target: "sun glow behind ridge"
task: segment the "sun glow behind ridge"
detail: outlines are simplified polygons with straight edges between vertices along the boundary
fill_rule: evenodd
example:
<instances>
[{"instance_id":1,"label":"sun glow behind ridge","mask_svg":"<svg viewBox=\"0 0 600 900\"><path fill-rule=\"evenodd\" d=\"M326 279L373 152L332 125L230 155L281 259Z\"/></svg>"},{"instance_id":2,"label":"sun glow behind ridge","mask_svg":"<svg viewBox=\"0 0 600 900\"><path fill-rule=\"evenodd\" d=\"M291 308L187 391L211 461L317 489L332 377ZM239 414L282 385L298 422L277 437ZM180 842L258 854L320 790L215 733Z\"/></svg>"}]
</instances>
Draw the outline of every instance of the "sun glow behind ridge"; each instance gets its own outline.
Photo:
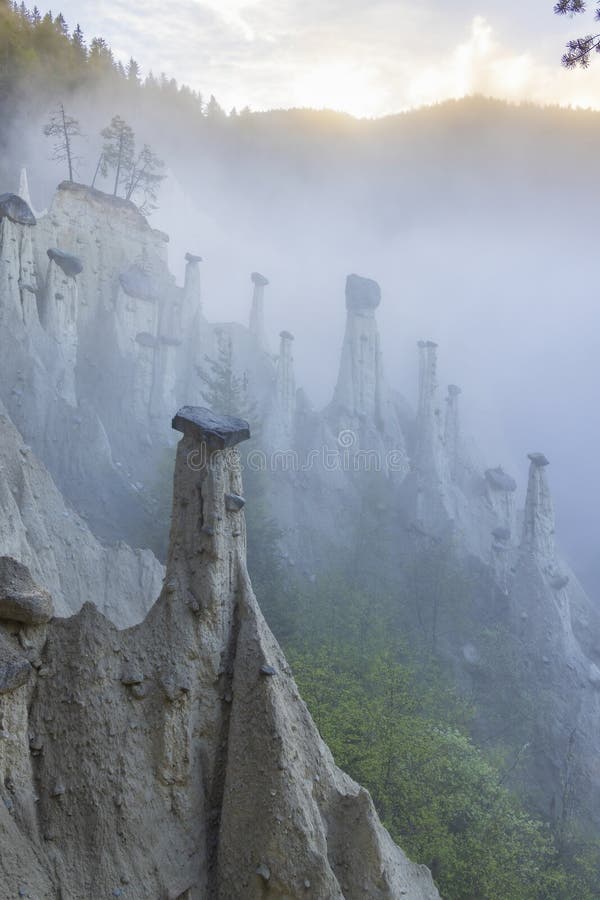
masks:
<instances>
[{"instance_id":1,"label":"sun glow behind ridge","mask_svg":"<svg viewBox=\"0 0 600 900\"><path fill-rule=\"evenodd\" d=\"M472 20L467 39L441 57L421 60L419 64L399 58L393 68L389 63L378 66L335 58L297 69L294 73L290 94L293 98L292 105L346 112L358 117L373 117L477 94L517 102L527 101L575 107L600 108L600 71L565 72L559 65L549 66L536 60L531 53L516 54L498 43L491 25L480 15Z\"/></svg>"}]
</instances>

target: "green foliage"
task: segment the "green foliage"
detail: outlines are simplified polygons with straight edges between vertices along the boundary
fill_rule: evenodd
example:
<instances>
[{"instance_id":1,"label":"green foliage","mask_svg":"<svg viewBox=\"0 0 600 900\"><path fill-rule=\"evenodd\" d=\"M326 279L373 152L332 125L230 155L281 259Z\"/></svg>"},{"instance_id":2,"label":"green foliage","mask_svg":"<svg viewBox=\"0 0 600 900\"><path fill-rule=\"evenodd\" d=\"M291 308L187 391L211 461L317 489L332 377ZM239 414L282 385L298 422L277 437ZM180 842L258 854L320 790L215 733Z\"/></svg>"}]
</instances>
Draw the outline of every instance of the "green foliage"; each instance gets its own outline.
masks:
<instances>
[{"instance_id":1,"label":"green foliage","mask_svg":"<svg viewBox=\"0 0 600 900\"><path fill-rule=\"evenodd\" d=\"M255 411L248 395L247 379L236 374L234 367L232 338L221 330L218 334L219 339L218 353L216 358L206 357L205 365L195 367L203 383L202 395L204 401L211 410L222 415L235 415L250 419Z\"/></svg>"},{"instance_id":2,"label":"green foliage","mask_svg":"<svg viewBox=\"0 0 600 900\"><path fill-rule=\"evenodd\" d=\"M397 662L389 651L360 657L352 646L313 655L296 656L295 664L301 690L339 764L370 789L378 810L396 840L413 857L429 865L445 897L471 899L540 898L539 888L552 859L552 841L542 825L531 820L499 782L498 775L462 731L452 725L454 697L440 684L420 680L409 665ZM445 718L439 718L440 700L447 703Z\"/></svg>"},{"instance_id":3,"label":"green foliage","mask_svg":"<svg viewBox=\"0 0 600 900\"><path fill-rule=\"evenodd\" d=\"M133 130L120 115L115 115L110 123L102 132L104 142L102 150L102 173L105 177L111 170L115 172L113 195L117 196L120 187L127 184L133 167L135 150L135 138Z\"/></svg>"},{"instance_id":4,"label":"green foliage","mask_svg":"<svg viewBox=\"0 0 600 900\"><path fill-rule=\"evenodd\" d=\"M112 170L115 174L114 179L113 195L117 196L121 187L126 200L132 200L140 196L139 205L141 213L148 214L156 208L157 191L165 176L162 171L164 164L153 152L148 144L144 144L142 150L136 155L134 130L121 116L116 115L102 132L104 142L98 168L105 178Z\"/></svg>"},{"instance_id":5,"label":"green foliage","mask_svg":"<svg viewBox=\"0 0 600 900\"><path fill-rule=\"evenodd\" d=\"M274 627L283 640L303 696L339 765L370 790L381 817L393 836L411 857L430 866L443 897L453 900L587 900L598 897L599 843L582 835L576 840L573 833L560 843L551 827L528 813L521 800L505 787L504 758L496 761L476 747L468 733L475 709L453 688L446 668L412 639L404 638L394 621L394 611L386 594L368 594L342 572L320 577L313 586L297 585L274 617Z\"/></svg>"},{"instance_id":6,"label":"green foliage","mask_svg":"<svg viewBox=\"0 0 600 900\"><path fill-rule=\"evenodd\" d=\"M157 157L148 144L144 144L142 149L134 159L129 172L125 194L127 200L133 200L139 197L138 205L142 214L148 214L157 208L156 204L158 189L161 183L166 177L162 170L164 169L164 162Z\"/></svg>"},{"instance_id":7,"label":"green foliage","mask_svg":"<svg viewBox=\"0 0 600 900\"><path fill-rule=\"evenodd\" d=\"M53 18L51 14L42 15L36 6L31 11L23 4L16 6L6 2L0 2L0 105L6 115L10 103L28 101L45 104L57 95L65 97L77 89L92 89L100 86L109 94L137 98L137 105L146 98L150 104L163 97L172 107L178 105L189 114L193 112L199 116L202 112L202 102L199 94L163 75L157 78L151 73L143 80L138 63L131 58L126 68L115 62L111 49L102 37L93 37L87 47L83 32L78 23L71 35L62 13ZM215 100L211 107L212 112L220 109Z\"/></svg>"}]
</instances>

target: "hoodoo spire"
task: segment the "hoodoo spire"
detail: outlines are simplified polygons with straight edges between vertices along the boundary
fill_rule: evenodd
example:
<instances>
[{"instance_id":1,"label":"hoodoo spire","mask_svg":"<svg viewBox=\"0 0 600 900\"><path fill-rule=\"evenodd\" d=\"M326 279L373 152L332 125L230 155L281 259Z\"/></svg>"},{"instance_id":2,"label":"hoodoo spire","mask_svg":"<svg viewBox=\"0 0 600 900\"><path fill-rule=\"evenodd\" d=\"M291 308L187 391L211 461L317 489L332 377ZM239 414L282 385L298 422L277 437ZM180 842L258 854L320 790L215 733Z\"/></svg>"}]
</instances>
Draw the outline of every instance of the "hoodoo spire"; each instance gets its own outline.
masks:
<instances>
[{"instance_id":1,"label":"hoodoo spire","mask_svg":"<svg viewBox=\"0 0 600 900\"><path fill-rule=\"evenodd\" d=\"M443 424L438 391L437 368L437 344L432 341L419 341L419 394L417 423L416 459L420 470L435 472L439 475L445 463Z\"/></svg>"},{"instance_id":2,"label":"hoodoo spire","mask_svg":"<svg viewBox=\"0 0 600 900\"><path fill-rule=\"evenodd\" d=\"M452 477L456 478L461 449L460 444L460 429L459 398L462 392L460 387L452 384L448 386L448 391L446 401L446 409L444 439Z\"/></svg>"},{"instance_id":3,"label":"hoodoo spire","mask_svg":"<svg viewBox=\"0 0 600 900\"><path fill-rule=\"evenodd\" d=\"M550 463L543 453L529 453L530 465L529 476L523 523L522 550L531 554L541 560L552 561L555 557L555 520L553 504L546 476L546 468Z\"/></svg>"},{"instance_id":4,"label":"hoodoo spire","mask_svg":"<svg viewBox=\"0 0 600 900\"><path fill-rule=\"evenodd\" d=\"M352 274L346 280L346 298L347 320L339 373L334 396L334 404L352 418L373 422L379 427L381 423L381 402L382 380L380 343L375 312L381 301L381 291L379 285L373 280Z\"/></svg>"},{"instance_id":5,"label":"hoodoo spire","mask_svg":"<svg viewBox=\"0 0 600 900\"><path fill-rule=\"evenodd\" d=\"M191 253L186 253L185 257L186 263L184 287L184 297L186 302L191 306L194 313L200 311L202 307L201 278L199 262L202 262L202 257Z\"/></svg>"},{"instance_id":6,"label":"hoodoo spire","mask_svg":"<svg viewBox=\"0 0 600 900\"><path fill-rule=\"evenodd\" d=\"M285 330L280 333L280 349L277 363L276 382L277 398L280 420L286 435L290 436L293 428L296 405L296 389L294 369L294 362L292 350L294 337L290 332Z\"/></svg>"},{"instance_id":7,"label":"hoodoo spire","mask_svg":"<svg viewBox=\"0 0 600 900\"><path fill-rule=\"evenodd\" d=\"M269 280L263 275L257 272L253 272L250 277L253 285L253 293L249 327L252 334L256 337L258 345L262 349L267 349L267 345L264 320L264 289L269 284Z\"/></svg>"}]
</instances>

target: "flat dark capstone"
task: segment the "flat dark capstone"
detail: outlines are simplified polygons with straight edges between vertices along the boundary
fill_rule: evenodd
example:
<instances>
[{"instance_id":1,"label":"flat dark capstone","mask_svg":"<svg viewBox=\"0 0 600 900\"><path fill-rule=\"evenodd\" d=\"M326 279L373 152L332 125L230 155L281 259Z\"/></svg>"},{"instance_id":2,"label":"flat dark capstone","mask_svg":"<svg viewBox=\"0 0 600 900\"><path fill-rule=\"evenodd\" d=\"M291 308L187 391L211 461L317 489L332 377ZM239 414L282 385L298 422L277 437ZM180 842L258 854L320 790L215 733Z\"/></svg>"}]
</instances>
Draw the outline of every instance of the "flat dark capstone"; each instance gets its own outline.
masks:
<instances>
[{"instance_id":1,"label":"flat dark capstone","mask_svg":"<svg viewBox=\"0 0 600 900\"><path fill-rule=\"evenodd\" d=\"M269 285L269 280L262 274L257 272L253 272L250 277L253 284L260 286L265 286Z\"/></svg>"},{"instance_id":2,"label":"flat dark capstone","mask_svg":"<svg viewBox=\"0 0 600 900\"><path fill-rule=\"evenodd\" d=\"M284 330L280 332L280 337L285 340L292 341L294 340L294 335L290 332L286 330Z\"/></svg>"},{"instance_id":3,"label":"flat dark capstone","mask_svg":"<svg viewBox=\"0 0 600 900\"><path fill-rule=\"evenodd\" d=\"M362 277L355 274L347 275L345 292L346 300L346 309L356 311L363 309L376 309L379 305L381 301L381 290L379 284L374 280Z\"/></svg>"},{"instance_id":4,"label":"flat dark capstone","mask_svg":"<svg viewBox=\"0 0 600 900\"><path fill-rule=\"evenodd\" d=\"M6 217L13 223L30 226L34 226L38 223L30 207L22 198L15 194L11 193L4 193L0 195L0 218Z\"/></svg>"},{"instance_id":5,"label":"flat dark capstone","mask_svg":"<svg viewBox=\"0 0 600 900\"><path fill-rule=\"evenodd\" d=\"M546 456L542 453L537 452L535 453L528 454L528 457L535 467L544 467L550 465L549 461Z\"/></svg>"},{"instance_id":6,"label":"flat dark capstone","mask_svg":"<svg viewBox=\"0 0 600 900\"><path fill-rule=\"evenodd\" d=\"M6 638L0 634L0 695L13 691L27 683L32 672L32 668L27 659L15 651Z\"/></svg>"},{"instance_id":7,"label":"flat dark capstone","mask_svg":"<svg viewBox=\"0 0 600 900\"><path fill-rule=\"evenodd\" d=\"M233 446L250 438L250 427L246 421L237 417L222 415L217 415L207 408L186 406L181 408L173 419L172 424L173 429L195 437L200 441L215 445L221 449Z\"/></svg>"},{"instance_id":8,"label":"flat dark capstone","mask_svg":"<svg viewBox=\"0 0 600 900\"><path fill-rule=\"evenodd\" d=\"M462 389L458 386L452 384L448 386L448 397L456 397L462 394Z\"/></svg>"},{"instance_id":9,"label":"flat dark capstone","mask_svg":"<svg viewBox=\"0 0 600 900\"><path fill-rule=\"evenodd\" d=\"M155 348L157 345L157 339L151 334L147 332L141 332L136 335L135 341L139 344L144 347L151 348Z\"/></svg>"},{"instance_id":10,"label":"flat dark capstone","mask_svg":"<svg viewBox=\"0 0 600 900\"><path fill-rule=\"evenodd\" d=\"M494 538L500 541L507 541L511 538L511 533L509 529L504 527L498 527L491 532Z\"/></svg>"},{"instance_id":11,"label":"flat dark capstone","mask_svg":"<svg viewBox=\"0 0 600 900\"><path fill-rule=\"evenodd\" d=\"M435 342L430 340L425 341L421 340L422 341L418 341L418 347L421 349L428 348L436 349L439 345Z\"/></svg>"},{"instance_id":12,"label":"flat dark capstone","mask_svg":"<svg viewBox=\"0 0 600 900\"><path fill-rule=\"evenodd\" d=\"M0 619L25 623L31 625L40 625L49 621L53 616L54 612L52 599L49 593L36 585L27 567L10 557L0 557Z\"/></svg>"},{"instance_id":13,"label":"flat dark capstone","mask_svg":"<svg viewBox=\"0 0 600 900\"><path fill-rule=\"evenodd\" d=\"M198 263L203 261L203 258L201 256L193 254L189 252L185 254L185 260L189 263Z\"/></svg>"},{"instance_id":14,"label":"flat dark capstone","mask_svg":"<svg viewBox=\"0 0 600 900\"><path fill-rule=\"evenodd\" d=\"M79 257L56 248L49 248L47 252L48 257L56 263L67 276L71 277L75 277L83 271L83 264Z\"/></svg>"},{"instance_id":15,"label":"flat dark capstone","mask_svg":"<svg viewBox=\"0 0 600 900\"><path fill-rule=\"evenodd\" d=\"M225 494L225 505L227 510L231 512L238 512L242 510L246 503L245 498L239 495L235 494Z\"/></svg>"},{"instance_id":16,"label":"flat dark capstone","mask_svg":"<svg viewBox=\"0 0 600 900\"><path fill-rule=\"evenodd\" d=\"M485 477L489 484L496 489L514 493L517 489L517 482L503 470L501 466L496 468L486 470Z\"/></svg>"},{"instance_id":17,"label":"flat dark capstone","mask_svg":"<svg viewBox=\"0 0 600 900\"><path fill-rule=\"evenodd\" d=\"M136 299L141 299L150 302L155 302L158 298L158 294L153 279L142 269L138 265L133 265L127 270L119 275L119 280L121 285L126 294Z\"/></svg>"},{"instance_id":18,"label":"flat dark capstone","mask_svg":"<svg viewBox=\"0 0 600 900\"><path fill-rule=\"evenodd\" d=\"M264 676L271 677L277 675L276 669L270 665L266 664L261 666L260 670L260 674Z\"/></svg>"}]
</instances>

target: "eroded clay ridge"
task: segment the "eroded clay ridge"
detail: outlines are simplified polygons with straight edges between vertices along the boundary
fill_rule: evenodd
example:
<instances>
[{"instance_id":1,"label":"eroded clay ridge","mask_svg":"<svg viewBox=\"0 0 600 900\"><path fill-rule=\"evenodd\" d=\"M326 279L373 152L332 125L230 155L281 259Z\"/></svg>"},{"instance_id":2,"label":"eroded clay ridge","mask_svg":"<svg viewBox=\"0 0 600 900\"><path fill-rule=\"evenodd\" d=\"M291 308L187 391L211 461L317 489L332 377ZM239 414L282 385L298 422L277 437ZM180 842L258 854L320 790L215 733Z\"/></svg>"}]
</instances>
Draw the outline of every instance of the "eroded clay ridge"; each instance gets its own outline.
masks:
<instances>
[{"instance_id":1,"label":"eroded clay ridge","mask_svg":"<svg viewBox=\"0 0 600 900\"><path fill-rule=\"evenodd\" d=\"M249 436L247 423L185 407L172 422L182 434L177 453L172 524L167 572L161 595L142 624L121 632L89 602L71 619L51 619L50 597L34 585L23 566L1 565L0 628L0 897L73 900L119 896L141 900L252 900L256 898L406 898L426 900L439 897L427 869L410 863L379 823L369 795L336 767L299 694L282 652L265 623L252 591L246 568L244 502L236 444Z\"/></svg>"}]
</instances>

